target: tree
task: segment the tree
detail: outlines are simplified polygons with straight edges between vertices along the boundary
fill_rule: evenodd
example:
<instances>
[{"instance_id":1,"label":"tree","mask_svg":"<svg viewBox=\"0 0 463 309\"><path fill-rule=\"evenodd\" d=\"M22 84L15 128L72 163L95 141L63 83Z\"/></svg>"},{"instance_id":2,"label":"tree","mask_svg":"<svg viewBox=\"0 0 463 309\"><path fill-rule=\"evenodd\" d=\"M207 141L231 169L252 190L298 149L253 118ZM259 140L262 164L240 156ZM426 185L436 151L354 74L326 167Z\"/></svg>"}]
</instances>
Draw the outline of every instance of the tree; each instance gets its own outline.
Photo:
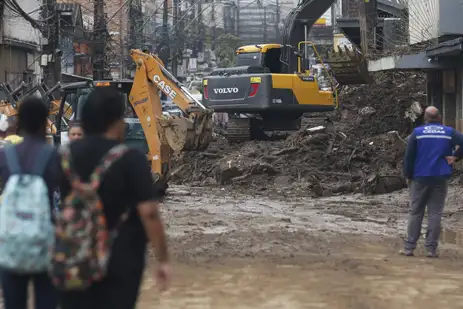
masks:
<instances>
[{"instance_id":1,"label":"tree","mask_svg":"<svg viewBox=\"0 0 463 309\"><path fill-rule=\"evenodd\" d=\"M217 38L217 43L215 51L219 68L220 67L230 67L234 65L235 61L236 53L236 49L241 45L241 39L233 35L225 33L221 35Z\"/></svg>"}]
</instances>

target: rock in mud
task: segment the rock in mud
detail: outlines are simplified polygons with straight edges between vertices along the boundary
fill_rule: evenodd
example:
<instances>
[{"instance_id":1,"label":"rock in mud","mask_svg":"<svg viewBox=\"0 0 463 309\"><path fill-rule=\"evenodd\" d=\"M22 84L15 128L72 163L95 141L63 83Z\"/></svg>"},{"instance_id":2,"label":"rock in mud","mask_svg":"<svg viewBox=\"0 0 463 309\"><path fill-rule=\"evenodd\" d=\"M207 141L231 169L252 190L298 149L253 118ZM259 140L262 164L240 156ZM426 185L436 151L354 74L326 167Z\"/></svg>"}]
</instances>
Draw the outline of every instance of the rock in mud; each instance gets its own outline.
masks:
<instances>
[{"instance_id":1,"label":"rock in mud","mask_svg":"<svg viewBox=\"0 0 463 309\"><path fill-rule=\"evenodd\" d=\"M290 176L279 176L275 178L274 183L276 186L281 187L286 187L290 186L290 185L292 181L292 177Z\"/></svg>"},{"instance_id":2,"label":"rock in mud","mask_svg":"<svg viewBox=\"0 0 463 309\"><path fill-rule=\"evenodd\" d=\"M359 114L362 116L370 116L376 113L376 111L373 107L369 106L365 106L367 107L362 108L359 110Z\"/></svg>"},{"instance_id":3,"label":"rock in mud","mask_svg":"<svg viewBox=\"0 0 463 309\"><path fill-rule=\"evenodd\" d=\"M230 180L234 178L242 175L242 171L236 166L232 166L227 163L224 163L219 166L219 170L217 174L217 183L221 184L225 184L229 183Z\"/></svg>"}]
</instances>

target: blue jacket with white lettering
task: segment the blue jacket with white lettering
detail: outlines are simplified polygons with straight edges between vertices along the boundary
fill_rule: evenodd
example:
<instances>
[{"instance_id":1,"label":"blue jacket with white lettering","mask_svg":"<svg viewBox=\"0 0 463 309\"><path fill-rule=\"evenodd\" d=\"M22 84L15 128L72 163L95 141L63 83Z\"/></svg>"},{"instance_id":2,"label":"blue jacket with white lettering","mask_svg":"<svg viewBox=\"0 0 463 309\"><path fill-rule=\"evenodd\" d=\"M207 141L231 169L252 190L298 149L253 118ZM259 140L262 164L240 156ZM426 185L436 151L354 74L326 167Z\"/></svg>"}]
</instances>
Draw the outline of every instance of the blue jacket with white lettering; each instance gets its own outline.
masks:
<instances>
[{"instance_id":1,"label":"blue jacket with white lettering","mask_svg":"<svg viewBox=\"0 0 463 309\"><path fill-rule=\"evenodd\" d=\"M456 145L463 146L463 136L457 131L450 127L435 123L428 124L415 128L409 139L404 161L404 174L406 178L415 180L421 182L431 182L445 180L451 176L452 172L452 166L447 163L446 156L451 156Z\"/></svg>"}]
</instances>

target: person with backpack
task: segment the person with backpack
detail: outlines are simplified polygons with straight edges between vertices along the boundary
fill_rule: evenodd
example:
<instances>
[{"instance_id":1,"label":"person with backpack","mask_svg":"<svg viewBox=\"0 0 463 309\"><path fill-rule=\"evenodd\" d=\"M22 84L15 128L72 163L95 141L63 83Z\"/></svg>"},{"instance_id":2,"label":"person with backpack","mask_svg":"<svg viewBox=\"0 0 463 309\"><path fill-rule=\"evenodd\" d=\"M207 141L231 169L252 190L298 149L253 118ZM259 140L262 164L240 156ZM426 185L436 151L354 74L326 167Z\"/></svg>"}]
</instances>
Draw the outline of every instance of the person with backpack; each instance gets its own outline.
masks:
<instances>
[{"instance_id":1,"label":"person with backpack","mask_svg":"<svg viewBox=\"0 0 463 309\"><path fill-rule=\"evenodd\" d=\"M166 289L170 275L168 253L163 225L158 208L158 204L162 197L154 186L150 167L144 154L135 149L129 149L123 142L125 133L124 114L126 107L124 97L119 93L106 88L94 88L82 109L81 123L86 136L66 145L61 151L63 172L65 176L60 187L62 202L56 224L56 231L50 275L59 295L60 309L131 309L135 307L144 270L147 239L151 242L159 263L155 274L161 289Z\"/></svg>"},{"instance_id":2,"label":"person with backpack","mask_svg":"<svg viewBox=\"0 0 463 309\"><path fill-rule=\"evenodd\" d=\"M51 257L49 253L54 237L54 230L52 214L52 194L55 187L59 184L60 170L58 154L54 148L46 143L46 129L48 109L45 103L37 97L28 97L19 105L18 116L18 126L24 139L21 144L4 146L0 151L0 174L3 189L0 210L0 269L2 269L1 281L4 301L6 309L27 309L28 283L33 282L34 292L35 309L53 309L57 307L57 295L48 275Z\"/></svg>"}]
</instances>

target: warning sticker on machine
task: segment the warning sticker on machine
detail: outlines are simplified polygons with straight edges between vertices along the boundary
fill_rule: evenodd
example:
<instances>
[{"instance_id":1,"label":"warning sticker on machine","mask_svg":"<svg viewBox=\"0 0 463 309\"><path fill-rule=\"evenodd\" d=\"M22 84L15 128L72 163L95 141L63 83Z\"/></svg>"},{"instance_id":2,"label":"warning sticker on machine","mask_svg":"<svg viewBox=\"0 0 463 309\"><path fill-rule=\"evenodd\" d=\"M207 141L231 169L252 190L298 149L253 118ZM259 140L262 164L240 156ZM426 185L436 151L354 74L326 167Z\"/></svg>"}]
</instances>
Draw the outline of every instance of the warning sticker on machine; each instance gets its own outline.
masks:
<instances>
[{"instance_id":1,"label":"warning sticker on machine","mask_svg":"<svg viewBox=\"0 0 463 309\"><path fill-rule=\"evenodd\" d=\"M140 123L140 120L137 118L124 118L124 122L128 124L135 124Z\"/></svg>"}]
</instances>

